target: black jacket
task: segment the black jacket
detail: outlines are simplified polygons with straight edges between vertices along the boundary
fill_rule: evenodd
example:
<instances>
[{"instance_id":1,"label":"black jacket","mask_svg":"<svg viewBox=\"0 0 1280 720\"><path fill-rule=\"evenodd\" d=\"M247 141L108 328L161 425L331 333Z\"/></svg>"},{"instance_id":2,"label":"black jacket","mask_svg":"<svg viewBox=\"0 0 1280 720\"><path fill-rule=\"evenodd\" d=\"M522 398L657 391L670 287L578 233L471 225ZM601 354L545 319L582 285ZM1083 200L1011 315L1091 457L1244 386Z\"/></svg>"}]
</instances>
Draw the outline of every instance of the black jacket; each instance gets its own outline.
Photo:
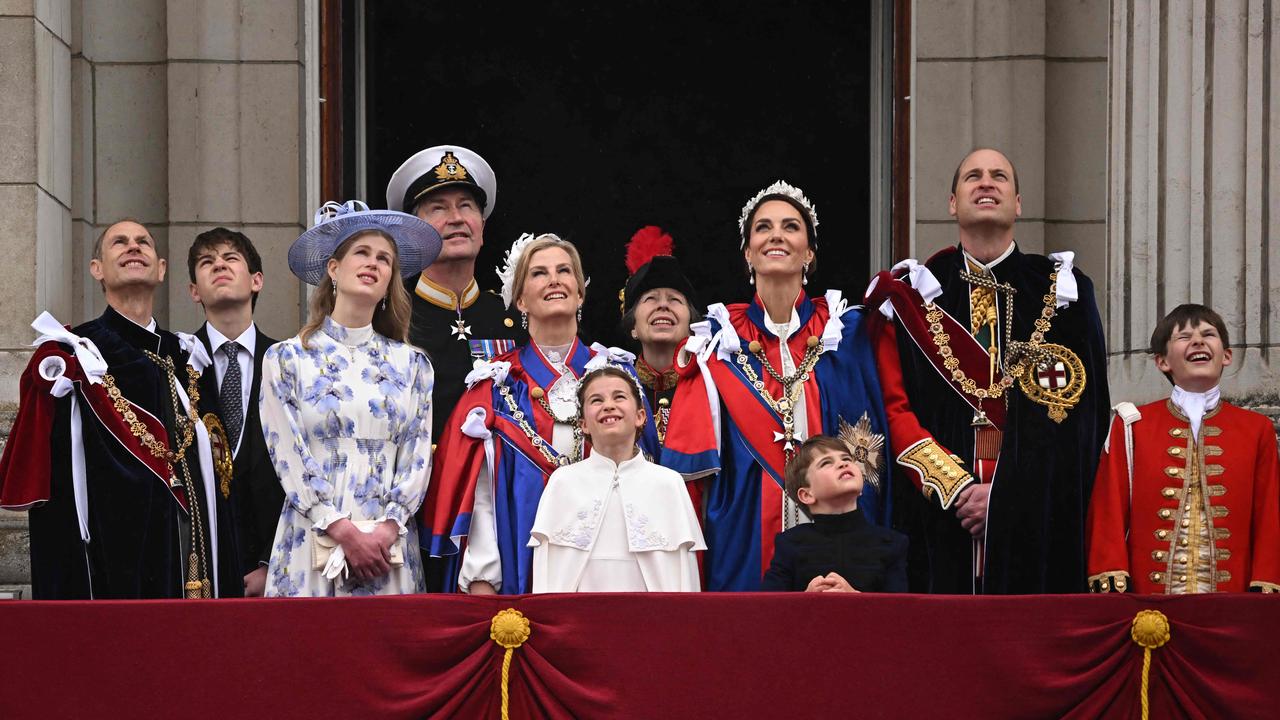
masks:
<instances>
[{"instance_id":1,"label":"black jacket","mask_svg":"<svg viewBox=\"0 0 1280 720\"><path fill-rule=\"evenodd\" d=\"M249 400L245 414L239 450L235 455L230 498L237 536L238 558L242 574L246 574L269 560L273 541L285 499L284 493L269 456L261 427L259 405L263 359L268 348L277 342L255 327L256 335ZM218 382L215 369L211 365L201 377L200 389L201 395L200 414L213 413L221 419ZM206 323L195 334L213 357Z\"/></svg>"},{"instance_id":2,"label":"black jacket","mask_svg":"<svg viewBox=\"0 0 1280 720\"><path fill-rule=\"evenodd\" d=\"M905 592L907 588L906 568L908 544L907 537L901 533L869 523L859 509L835 515L814 514L812 523L798 525L777 535L773 560L761 583L762 591L803 591L815 577L833 572L838 574L857 590L865 592Z\"/></svg>"}]
</instances>

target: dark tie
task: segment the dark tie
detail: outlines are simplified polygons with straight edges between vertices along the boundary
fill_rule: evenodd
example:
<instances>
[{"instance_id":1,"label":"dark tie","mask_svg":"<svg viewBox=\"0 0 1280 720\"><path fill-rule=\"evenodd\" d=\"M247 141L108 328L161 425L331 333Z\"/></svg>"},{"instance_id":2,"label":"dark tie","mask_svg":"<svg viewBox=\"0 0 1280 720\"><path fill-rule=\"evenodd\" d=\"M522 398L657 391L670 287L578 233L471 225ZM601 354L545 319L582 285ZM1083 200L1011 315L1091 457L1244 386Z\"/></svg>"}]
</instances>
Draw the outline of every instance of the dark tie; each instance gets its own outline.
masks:
<instances>
[{"instance_id":1,"label":"dark tie","mask_svg":"<svg viewBox=\"0 0 1280 720\"><path fill-rule=\"evenodd\" d=\"M227 356L228 364L219 393L219 398L221 413L230 444L229 451L233 452L237 444L243 422L242 397L242 374L238 359L241 348L235 341L228 341L221 346L221 351Z\"/></svg>"}]
</instances>

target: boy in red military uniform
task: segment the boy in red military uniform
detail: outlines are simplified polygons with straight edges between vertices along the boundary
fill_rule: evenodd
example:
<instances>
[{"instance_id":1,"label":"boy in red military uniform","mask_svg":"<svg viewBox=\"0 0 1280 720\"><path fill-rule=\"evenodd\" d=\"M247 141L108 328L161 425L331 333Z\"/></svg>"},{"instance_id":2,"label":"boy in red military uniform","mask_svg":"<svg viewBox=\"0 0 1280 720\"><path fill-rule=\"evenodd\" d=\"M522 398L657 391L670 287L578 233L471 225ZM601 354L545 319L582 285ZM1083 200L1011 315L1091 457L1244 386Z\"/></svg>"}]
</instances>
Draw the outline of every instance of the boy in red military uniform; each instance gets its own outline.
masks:
<instances>
[{"instance_id":1,"label":"boy in red military uniform","mask_svg":"<svg viewBox=\"0 0 1280 720\"><path fill-rule=\"evenodd\" d=\"M1095 592L1124 591L1172 594L1245 591L1280 592L1280 462L1273 425L1267 417L1221 401L1218 384L1232 357L1227 329L1219 314L1202 305L1180 304L1156 326L1150 347L1157 366L1174 385L1170 398L1138 408L1125 402L1118 406L1092 493L1087 522L1088 581Z\"/></svg>"}]
</instances>

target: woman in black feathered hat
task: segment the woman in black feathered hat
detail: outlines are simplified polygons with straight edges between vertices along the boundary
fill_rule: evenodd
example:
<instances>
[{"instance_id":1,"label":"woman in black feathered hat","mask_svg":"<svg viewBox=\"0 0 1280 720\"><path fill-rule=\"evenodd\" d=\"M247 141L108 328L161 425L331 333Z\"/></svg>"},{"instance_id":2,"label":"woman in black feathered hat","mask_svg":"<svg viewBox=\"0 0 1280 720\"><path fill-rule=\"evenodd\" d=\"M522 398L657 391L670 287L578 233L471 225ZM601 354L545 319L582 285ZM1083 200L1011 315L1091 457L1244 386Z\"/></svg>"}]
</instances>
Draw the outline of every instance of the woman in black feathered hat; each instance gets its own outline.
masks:
<instances>
[{"instance_id":1,"label":"woman in black feathered hat","mask_svg":"<svg viewBox=\"0 0 1280 720\"><path fill-rule=\"evenodd\" d=\"M690 335L690 324L702 320L692 285L682 272L679 262L673 255L673 238L659 227L650 225L637 230L627 245L626 264L630 277L620 295L622 315L621 328L641 349L635 367L652 409L660 443L665 442L666 428L679 377L673 363L675 352L682 341Z\"/></svg>"}]
</instances>

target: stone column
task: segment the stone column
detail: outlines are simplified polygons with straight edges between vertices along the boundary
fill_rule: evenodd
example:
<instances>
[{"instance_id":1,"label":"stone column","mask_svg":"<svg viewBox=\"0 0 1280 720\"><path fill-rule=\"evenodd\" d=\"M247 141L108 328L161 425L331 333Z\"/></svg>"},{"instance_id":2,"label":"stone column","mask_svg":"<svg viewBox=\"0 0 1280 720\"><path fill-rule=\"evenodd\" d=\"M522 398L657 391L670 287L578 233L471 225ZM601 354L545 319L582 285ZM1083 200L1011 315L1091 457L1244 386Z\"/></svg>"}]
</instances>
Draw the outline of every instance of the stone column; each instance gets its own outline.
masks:
<instances>
[{"instance_id":1,"label":"stone column","mask_svg":"<svg viewBox=\"0 0 1280 720\"><path fill-rule=\"evenodd\" d=\"M286 247L306 225L318 174L316 81L316 0L0 0L0 93L5 109L0 128L0 252L5 264L5 289L0 301L0 442L7 437L16 406L19 376L31 354L31 320L44 309L73 326L102 312L103 293L87 272L93 242L106 225L125 216L148 226L171 265L166 287L156 298L156 318L163 327L191 332L203 318L189 298L186 254L194 235L217 224L243 230L261 251L267 281L256 312L263 330L279 339L291 336L301 323L300 291L286 264ZM0 511L0 596L23 585L27 579L26 516Z\"/></svg>"},{"instance_id":2,"label":"stone column","mask_svg":"<svg viewBox=\"0 0 1280 720\"><path fill-rule=\"evenodd\" d=\"M1039 253L1070 249L1077 252L1077 266L1101 282L1105 275L1106 73L1107 0L932 0L914 4L916 58L913 105L915 128L913 144L915 215L913 254L922 260L934 252L957 242L957 231L946 207L956 163L974 146L1001 148L1013 161L1018 173L1023 212L1015 234L1023 251Z\"/></svg>"},{"instance_id":3,"label":"stone column","mask_svg":"<svg viewBox=\"0 0 1280 720\"><path fill-rule=\"evenodd\" d=\"M1168 385L1145 352L1155 323L1178 303L1207 303L1225 318L1236 354L1223 382L1224 393L1245 405L1275 404L1277 373L1271 364L1280 333L1280 280L1270 271L1280 259L1273 206L1279 199L1272 181L1278 161L1274 146L1277 59L1272 55L1279 7L1270 0L1129 0L1112 4L1109 136L1108 308L1106 320L1114 398L1138 401L1152 400L1168 392Z\"/></svg>"},{"instance_id":4,"label":"stone column","mask_svg":"<svg viewBox=\"0 0 1280 720\"><path fill-rule=\"evenodd\" d=\"M303 206L303 140L304 44L302 33L303 2L296 0L167 0L167 48L167 186L171 273L168 295L172 328L192 331L204 320L200 307L189 300L186 254L196 235L219 224L246 233L263 258L265 282L255 315L264 332L281 339L294 335L299 325L299 283L287 269L287 246L301 233L309 210Z\"/></svg>"}]
</instances>

